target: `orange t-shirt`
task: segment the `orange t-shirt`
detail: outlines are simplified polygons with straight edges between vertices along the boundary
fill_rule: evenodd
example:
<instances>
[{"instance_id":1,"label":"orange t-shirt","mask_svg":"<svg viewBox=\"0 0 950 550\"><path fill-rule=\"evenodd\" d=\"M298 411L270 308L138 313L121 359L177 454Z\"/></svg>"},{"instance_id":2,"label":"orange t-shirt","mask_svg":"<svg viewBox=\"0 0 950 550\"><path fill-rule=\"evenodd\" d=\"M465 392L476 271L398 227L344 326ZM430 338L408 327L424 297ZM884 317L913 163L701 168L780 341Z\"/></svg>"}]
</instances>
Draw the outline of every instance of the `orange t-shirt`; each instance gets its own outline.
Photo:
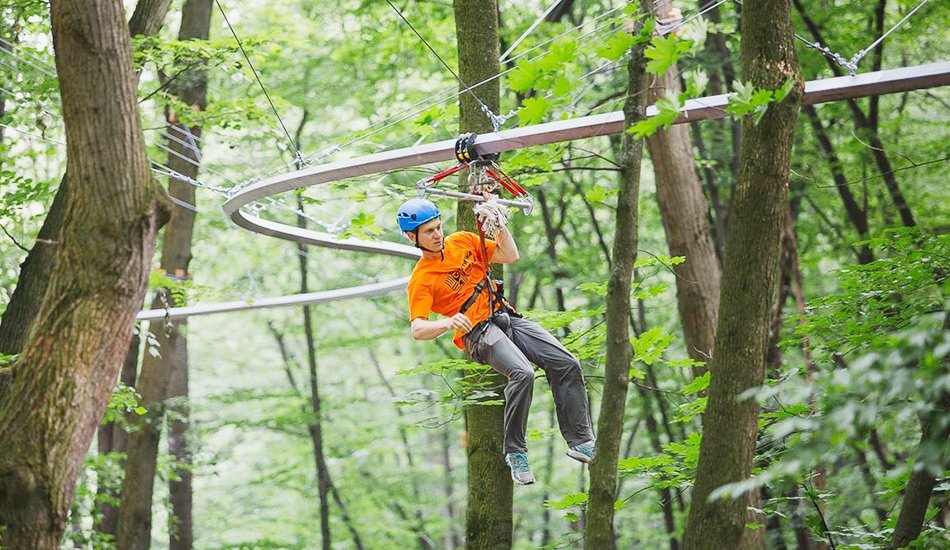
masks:
<instances>
[{"instance_id":1,"label":"orange t-shirt","mask_svg":"<svg viewBox=\"0 0 950 550\"><path fill-rule=\"evenodd\" d=\"M430 259L421 258L412 273L408 286L410 321L417 318L428 319L430 311L449 317L455 315L472 294L476 285L485 278L485 263L479 236L469 232L456 232L446 238L443 252L444 260L438 257ZM489 317L489 289L483 288L473 305L465 313L473 325ZM495 241L486 239L485 243L489 262L493 256L496 246ZM457 347L464 349L461 332L456 330L454 340Z\"/></svg>"}]
</instances>

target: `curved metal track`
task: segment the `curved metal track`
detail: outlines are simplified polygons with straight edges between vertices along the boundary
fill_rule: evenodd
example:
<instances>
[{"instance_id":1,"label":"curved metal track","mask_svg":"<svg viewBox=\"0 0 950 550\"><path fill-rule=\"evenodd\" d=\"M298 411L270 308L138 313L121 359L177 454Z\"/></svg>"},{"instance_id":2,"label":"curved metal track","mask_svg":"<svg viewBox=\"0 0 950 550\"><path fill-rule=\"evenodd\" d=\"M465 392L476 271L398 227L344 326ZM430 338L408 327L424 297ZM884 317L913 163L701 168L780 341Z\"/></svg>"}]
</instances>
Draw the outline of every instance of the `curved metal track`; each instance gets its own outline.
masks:
<instances>
[{"instance_id":1,"label":"curved metal track","mask_svg":"<svg viewBox=\"0 0 950 550\"><path fill-rule=\"evenodd\" d=\"M374 253L407 258L419 258L419 251L407 245L378 241L374 242L351 239L340 239L332 235L266 220L243 211L243 207L255 201L294 189L442 161L454 160L454 139L430 144L384 152L325 164L270 178L244 188L230 198L223 206L224 210L237 225L255 232L296 242L337 249ZM804 104L812 104L950 85L950 61L806 82ZM497 153L535 146L617 133L623 130L624 120L622 110L608 113L479 135L477 145L480 153ZM725 117L728 95L716 95L687 101L676 123L691 122ZM313 303L311 294L256 301L242 309ZM185 308L172 308L169 312L180 310L175 316L180 317L237 310L211 305ZM362 296L364 286L317 293L336 296L319 301L327 301ZM378 284L377 294L404 288L407 278ZM141 311L139 319L166 318L166 310ZM651 105L646 112L649 117L657 113L657 109Z\"/></svg>"}]
</instances>

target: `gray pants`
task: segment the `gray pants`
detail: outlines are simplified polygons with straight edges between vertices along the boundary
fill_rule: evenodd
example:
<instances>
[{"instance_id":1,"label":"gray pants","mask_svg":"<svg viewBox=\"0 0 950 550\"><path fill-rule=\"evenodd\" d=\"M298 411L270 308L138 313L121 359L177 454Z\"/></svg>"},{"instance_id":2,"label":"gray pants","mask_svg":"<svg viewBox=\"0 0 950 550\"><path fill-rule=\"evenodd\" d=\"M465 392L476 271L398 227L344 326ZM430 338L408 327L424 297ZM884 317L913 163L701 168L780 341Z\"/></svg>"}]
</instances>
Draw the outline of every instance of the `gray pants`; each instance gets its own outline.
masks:
<instances>
[{"instance_id":1,"label":"gray pants","mask_svg":"<svg viewBox=\"0 0 950 550\"><path fill-rule=\"evenodd\" d=\"M526 319L511 317L511 338L496 325L489 323L485 331L473 330L464 339L466 349L476 362L489 365L508 380L505 390L504 431L505 453L527 450L525 437L529 411L533 393L534 369L531 363L538 365L545 373L553 393L560 432L571 447L594 439L590 421L588 400L579 361L560 342L534 322Z\"/></svg>"}]
</instances>

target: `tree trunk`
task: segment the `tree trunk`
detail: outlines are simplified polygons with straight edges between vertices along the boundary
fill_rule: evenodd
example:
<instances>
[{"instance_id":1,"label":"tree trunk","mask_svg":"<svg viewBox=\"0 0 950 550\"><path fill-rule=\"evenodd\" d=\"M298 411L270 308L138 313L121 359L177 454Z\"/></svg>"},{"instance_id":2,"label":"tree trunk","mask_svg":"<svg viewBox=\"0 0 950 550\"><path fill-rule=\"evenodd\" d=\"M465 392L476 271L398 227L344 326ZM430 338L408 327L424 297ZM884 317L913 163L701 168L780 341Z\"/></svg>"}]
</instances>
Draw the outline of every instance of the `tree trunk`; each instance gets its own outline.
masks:
<instances>
[{"instance_id":1,"label":"tree trunk","mask_svg":"<svg viewBox=\"0 0 950 550\"><path fill-rule=\"evenodd\" d=\"M707 186L712 209L715 242L717 254L721 257L728 229L732 190L720 200L720 185L726 182L734 183L738 174L739 124L731 118L726 118L719 121L708 121L703 123L704 127L711 130L712 137L709 157L702 152L705 148L703 138L698 124L693 124L694 139L704 158L710 158L719 166L718 170L708 169L707 178ZM705 53L713 70L708 71L709 79L708 89L711 94L719 94L728 92L736 78L725 34L720 32L712 32L707 34L705 46ZM706 12L706 17L714 24L719 25L722 21L719 7L713 5L715 0L699 0L697 8Z\"/></svg>"},{"instance_id":2,"label":"tree trunk","mask_svg":"<svg viewBox=\"0 0 950 550\"><path fill-rule=\"evenodd\" d=\"M329 512L330 479L324 454L320 391L313 328L312 312L310 306L302 307L310 387L310 412L313 418L307 427L310 435L314 454L320 512L320 520L322 549L329 550L332 546ZM306 245L297 243L300 277L300 294L310 293L308 278L309 273L307 263ZM297 221L299 227L306 227L306 219L298 214ZM302 199L298 195L297 202L298 210L303 211Z\"/></svg>"},{"instance_id":3,"label":"tree trunk","mask_svg":"<svg viewBox=\"0 0 950 550\"><path fill-rule=\"evenodd\" d=\"M35 242L27 257L21 265L16 287L8 305L0 321L0 353L9 354L19 353L23 348L42 300L46 292L54 264L54 258L58 246L67 202L68 172L63 178ZM136 9L128 28L130 35L151 35L156 33L164 20L171 0L141 0Z\"/></svg>"},{"instance_id":4,"label":"tree trunk","mask_svg":"<svg viewBox=\"0 0 950 550\"><path fill-rule=\"evenodd\" d=\"M641 399L643 412L652 449L657 456L663 454L662 443L659 436L659 429L651 405L650 397L648 390L638 385L637 389ZM675 515L671 491L667 488L663 487L658 490L664 523L669 539L671 550L678 550L679 544L676 537L675 522Z\"/></svg>"},{"instance_id":5,"label":"tree trunk","mask_svg":"<svg viewBox=\"0 0 950 550\"><path fill-rule=\"evenodd\" d=\"M512 547L513 529L512 510L513 488L508 467L504 464L503 427L503 407L472 405L465 408L467 433L468 483L468 504L466 514L466 548L471 550L508 548ZM500 69L499 61L498 16L497 0L454 0L460 79L467 84L478 83L497 74ZM470 92L459 95L460 132L490 132L494 128ZM500 86L497 79L472 90L488 108L497 113L500 105ZM475 220L470 203L460 202L457 209L458 230L476 231ZM503 388L506 382L504 377L490 370L485 378L491 388ZM493 276L499 276L500 272L496 269Z\"/></svg>"},{"instance_id":6,"label":"tree trunk","mask_svg":"<svg viewBox=\"0 0 950 550\"><path fill-rule=\"evenodd\" d=\"M98 532L116 537L118 527L118 507L112 504L113 499L118 499L122 480L116 479L117 487L106 487L103 479L98 481L97 486L96 506L98 511L99 519L95 526ZM111 423L99 425L98 431L97 454L102 455L108 453L126 453L128 446L128 434L124 426ZM138 364L138 358L140 347L140 339L138 335L134 335L127 349L126 357L123 363L120 375L120 381L128 387L134 387Z\"/></svg>"},{"instance_id":7,"label":"tree trunk","mask_svg":"<svg viewBox=\"0 0 950 550\"><path fill-rule=\"evenodd\" d=\"M624 131L620 156L621 175L616 211L615 234L611 257L613 261L606 298L607 337L603 395L597 427L597 452L590 468L590 483L585 541L586 548L597 549L615 548L613 522L617 490L618 464L632 351L630 343L630 295L633 267L637 252L638 200L643 142ZM645 117L645 99L641 92L644 84L645 66L642 59L645 44L639 39L630 50L628 65L628 88L624 108L626 129ZM649 16L650 10L648 4L640 7L640 13ZM634 34L639 33L639 21Z\"/></svg>"},{"instance_id":8,"label":"tree trunk","mask_svg":"<svg viewBox=\"0 0 950 550\"><path fill-rule=\"evenodd\" d=\"M193 545L192 492L192 454L188 437L190 423L189 388L189 368L186 339L182 335L181 344L185 349L186 361L171 363L169 394L172 404L173 417L168 421L168 438L169 452L174 460L176 475L169 484L171 511L169 531L169 550L190 550ZM212 0L186 0L183 6L179 40L209 40ZM172 92L193 108L204 110L207 105L207 70L201 65L179 77L172 87ZM184 266L185 277L190 277L187 267L191 257L194 213L179 207L175 212L181 219L179 231L166 230L164 247L169 247L169 238L174 238L177 258L169 262ZM168 133L191 145L192 154L182 153L196 163L171 163L174 155L170 155L168 166L193 179L197 177L200 145L198 140L203 130L199 127L185 128L179 124L168 127ZM172 194L190 204L195 204L195 188L190 184L171 177L169 184ZM189 131L195 139L184 139ZM169 143L171 150L178 151L173 144Z\"/></svg>"},{"instance_id":9,"label":"tree trunk","mask_svg":"<svg viewBox=\"0 0 950 550\"><path fill-rule=\"evenodd\" d=\"M150 324L150 329L155 335L160 356L146 355L136 387L148 412L136 421L137 429L130 434L117 541L122 548L147 548L151 538L152 499L160 436L167 402L174 397L179 404L187 398L188 356L186 331L187 319ZM170 543L176 548L190 548L193 537L190 513L191 508L189 455L183 432L187 425L187 406L175 408L176 420L168 422L177 431L175 441L169 440L170 450L185 462L175 467L184 476L174 483L173 508L169 527ZM166 276L178 282L190 280L189 270L195 213L188 208L177 205L173 208L171 219L164 231L161 266ZM201 156L198 141L202 132L200 127L186 127L178 123L176 113L166 108L169 155L167 161L168 167L188 178L196 178ZM190 0L184 5L179 40L207 40L210 25L211 5L210 0ZM177 79L170 91L188 105L200 110L206 107L207 73L199 68ZM195 189L189 182L173 177L169 177L169 194L185 204L195 204ZM160 289L151 307L158 309L175 305L170 289Z\"/></svg>"},{"instance_id":10,"label":"tree trunk","mask_svg":"<svg viewBox=\"0 0 950 550\"><path fill-rule=\"evenodd\" d=\"M716 251L708 218L707 204L695 166L694 155L688 125L677 125L658 132L647 138L647 145L656 175L657 198L671 256L685 256L686 262L673 267L676 276L677 302L688 354L694 360L706 363L712 358L718 307L721 267ZM668 93L678 94L682 91L676 67L674 65L668 72L655 78L650 77L652 84L647 90L647 103L653 103ZM656 0L653 4L653 15L658 18L667 16L672 4L671 0ZM706 368L696 368L694 374L702 374Z\"/></svg>"},{"instance_id":11,"label":"tree trunk","mask_svg":"<svg viewBox=\"0 0 950 550\"><path fill-rule=\"evenodd\" d=\"M803 87L795 54L790 14L790 0L748 0L743 4L741 59L744 78L758 89L778 89L789 79L795 79L795 85L785 101L770 105L763 119L756 126L748 116L742 122L740 169L725 256L714 358L711 364L712 377L692 501L683 542L685 549L712 549L761 547L765 540L746 528L749 518L747 507L753 492L738 498L726 498L710 503L709 496L718 487L747 479L751 473L757 434L758 405L753 398L740 399L738 395L763 383L768 331L780 240L787 201L789 163L796 120Z\"/></svg>"},{"instance_id":12,"label":"tree trunk","mask_svg":"<svg viewBox=\"0 0 950 550\"><path fill-rule=\"evenodd\" d=\"M122 3L117 0L89 3L72 0L51 1L51 23L67 141L69 201L66 205L56 262L20 359L10 367L11 383L0 399L0 546L7 548L59 548L78 472L114 386L131 335L135 314L142 305L157 230L168 214L159 187L151 177L138 110L129 36Z\"/></svg>"},{"instance_id":13,"label":"tree trunk","mask_svg":"<svg viewBox=\"0 0 950 550\"><path fill-rule=\"evenodd\" d=\"M891 543L890 548L904 548L917 538L922 531L927 508L937 481L933 471L944 472L947 466L947 456L946 443L950 435L950 420L948 416L950 409L950 394L944 393L939 401L935 410L924 420L918 454L918 460L908 482ZM928 454L936 459L930 464L922 464L922 458ZM950 315L947 321L950 325Z\"/></svg>"},{"instance_id":14,"label":"tree trunk","mask_svg":"<svg viewBox=\"0 0 950 550\"><path fill-rule=\"evenodd\" d=\"M138 0L134 11L129 21L130 36L135 36L139 35L150 36L156 34L161 28L172 0Z\"/></svg>"}]
</instances>

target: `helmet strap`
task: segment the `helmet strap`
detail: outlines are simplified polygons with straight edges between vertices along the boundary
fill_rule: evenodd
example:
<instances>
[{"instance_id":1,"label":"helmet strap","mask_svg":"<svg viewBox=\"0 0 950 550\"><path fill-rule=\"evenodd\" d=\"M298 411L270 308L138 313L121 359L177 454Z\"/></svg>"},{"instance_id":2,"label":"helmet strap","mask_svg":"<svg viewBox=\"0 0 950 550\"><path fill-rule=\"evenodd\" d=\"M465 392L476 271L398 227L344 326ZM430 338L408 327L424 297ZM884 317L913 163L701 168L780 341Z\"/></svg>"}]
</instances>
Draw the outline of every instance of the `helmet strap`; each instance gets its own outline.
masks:
<instances>
[{"instance_id":1,"label":"helmet strap","mask_svg":"<svg viewBox=\"0 0 950 550\"><path fill-rule=\"evenodd\" d=\"M419 235L418 233L419 229L418 227L411 232L415 235L414 244L416 248L432 253L438 252L441 256L441 260L444 261L444 243L442 249L438 250L433 250L423 247L419 243Z\"/></svg>"}]
</instances>

